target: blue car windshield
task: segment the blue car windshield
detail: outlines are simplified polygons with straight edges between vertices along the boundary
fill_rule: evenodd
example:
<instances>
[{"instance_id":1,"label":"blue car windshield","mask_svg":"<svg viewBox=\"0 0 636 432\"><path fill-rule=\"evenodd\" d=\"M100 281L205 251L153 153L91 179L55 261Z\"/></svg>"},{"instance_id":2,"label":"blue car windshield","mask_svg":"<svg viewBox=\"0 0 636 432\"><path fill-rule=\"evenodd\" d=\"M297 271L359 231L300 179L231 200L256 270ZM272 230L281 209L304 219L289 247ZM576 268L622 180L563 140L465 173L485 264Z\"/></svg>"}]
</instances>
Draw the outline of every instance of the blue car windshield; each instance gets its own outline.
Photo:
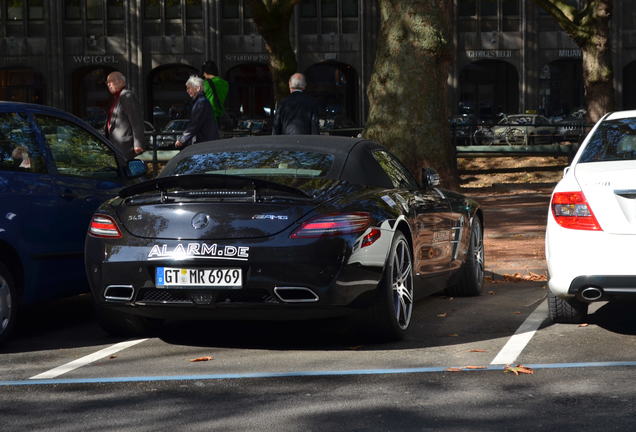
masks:
<instances>
[{"instance_id":1,"label":"blue car windshield","mask_svg":"<svg viewBox=\"0 0 636 432\"><path fill-rule=\"evenodd\" d=\"M283 150L261 150L257 151L241 151L194 154L180 160L174 165L172 170L162 172L161 176L178 175L209 174L239 175L263 177L275 176L290 177L324 177L332 167L334 160L334 154L305 151Z\"/></svg>"},{"instance_id":2,"label":"blue car windshield","mask_svg":"<svg viewBox=\"0 0 636 432\"><path fill-rule=\"evenodd\" d=\"M624 160L632 160L636 159L636 118L627 118L602 122L596 130L587 145L581 156L579 163Z\"/></svg>"}]
</instances>

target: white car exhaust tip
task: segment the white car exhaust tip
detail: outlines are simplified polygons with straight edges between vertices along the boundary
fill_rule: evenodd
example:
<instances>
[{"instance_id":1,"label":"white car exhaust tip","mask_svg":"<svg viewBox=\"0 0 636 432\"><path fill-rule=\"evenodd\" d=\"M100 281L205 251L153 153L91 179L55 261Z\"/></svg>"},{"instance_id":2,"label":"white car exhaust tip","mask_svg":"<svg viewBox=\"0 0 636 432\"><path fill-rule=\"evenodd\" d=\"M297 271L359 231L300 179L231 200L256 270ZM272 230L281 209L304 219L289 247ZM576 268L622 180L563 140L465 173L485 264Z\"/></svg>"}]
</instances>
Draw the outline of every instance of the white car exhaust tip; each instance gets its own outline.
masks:
<instances>
[{"instance_id":1,"label":"white car exhaust tip","mask_svg":"<svg viewBox=\"0 0 636 432\"><path fill-rule=\"evenodd\" d=\"M581 298L587 301L595 301L600 299L603 295L603 291L601 288L589 286L590 287L583 288L580 292L580 294Z\"/></svg>"}]
</instances>

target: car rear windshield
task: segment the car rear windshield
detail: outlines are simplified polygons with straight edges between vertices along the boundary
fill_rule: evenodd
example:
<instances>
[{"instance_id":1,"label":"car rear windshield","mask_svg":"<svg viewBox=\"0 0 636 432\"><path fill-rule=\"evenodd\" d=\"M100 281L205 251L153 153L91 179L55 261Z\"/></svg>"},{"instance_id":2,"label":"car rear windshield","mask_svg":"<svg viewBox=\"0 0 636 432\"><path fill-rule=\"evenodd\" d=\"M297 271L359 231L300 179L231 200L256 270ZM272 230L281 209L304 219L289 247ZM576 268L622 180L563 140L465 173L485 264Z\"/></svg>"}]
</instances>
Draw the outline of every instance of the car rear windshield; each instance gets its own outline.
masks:
<instances>
[{"instance_id":1,"label":"car rear windshield","mask_svg":"<svg viewBox=\"0 0 636 432\"><path fill-rule=\"evenodd\" d=\"M627 118L602 122L591 137L580 158L579 163L592 162L624 160L632 160L636 159L636 118Z\"/></svg>"},{"instance_id":2,"label":"car rear windshield","mask_svg":"<svg viewBox=\"0 0 636 432\"><path fill-rule=\"evenodd\" d=\"M173 175L208 174L215 174L260 176L324 177L331 168L335 159L333 154L305 151L281 150L263 150L259 151L246 151L220 152L191 155L178 161L171 170L162 172L162 176Z\"/></svg>"}]
</instances>

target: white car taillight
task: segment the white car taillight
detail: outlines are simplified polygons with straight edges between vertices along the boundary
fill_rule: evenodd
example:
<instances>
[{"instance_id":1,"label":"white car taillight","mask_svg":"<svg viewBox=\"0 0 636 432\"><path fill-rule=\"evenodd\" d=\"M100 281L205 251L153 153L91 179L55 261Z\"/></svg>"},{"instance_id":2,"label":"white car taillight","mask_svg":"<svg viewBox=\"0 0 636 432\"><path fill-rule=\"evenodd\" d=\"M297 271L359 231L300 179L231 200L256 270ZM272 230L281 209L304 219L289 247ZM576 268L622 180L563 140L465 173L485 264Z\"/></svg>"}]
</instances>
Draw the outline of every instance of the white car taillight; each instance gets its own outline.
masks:
<instances>
[{"instance_id":1,"label":"white car taillight","mask_svg":"<svg viewBox=\"0 0 636 432\"><path fill-rule=\"evenodd\" d=\"M587 201L582 191L575 191L573 192L557 192L553 194L551 206L553 217L560 226L571 229L601 231L602 230Z\"/></svg>"},{"instance_id":2,"label":"white car taillight","mask_svg":"<svg viewBox=\"0 0 636 432\"><path fill-rule=\"evenodd\" d=\"M122 237L121 233L114 220L110 217L102 215L94 215L90 223L89 229L89 233L94 236L98 237L109 238L120 238Z\"/></svg>"},{"instance_id":3,"label":"white car taillight","mask_svg":"<svg viewBox=\"0 0 636 432\"><path fill-rule=\"evenodd\" d=\"M315 238L325 236L333 236L343 234L359 233L365 230L371 223L371 219L369 213L357 212L356 213L332 214L316 217L304 223L296 230L291 234L290 238Z\"/></svg>"}]
</instances>

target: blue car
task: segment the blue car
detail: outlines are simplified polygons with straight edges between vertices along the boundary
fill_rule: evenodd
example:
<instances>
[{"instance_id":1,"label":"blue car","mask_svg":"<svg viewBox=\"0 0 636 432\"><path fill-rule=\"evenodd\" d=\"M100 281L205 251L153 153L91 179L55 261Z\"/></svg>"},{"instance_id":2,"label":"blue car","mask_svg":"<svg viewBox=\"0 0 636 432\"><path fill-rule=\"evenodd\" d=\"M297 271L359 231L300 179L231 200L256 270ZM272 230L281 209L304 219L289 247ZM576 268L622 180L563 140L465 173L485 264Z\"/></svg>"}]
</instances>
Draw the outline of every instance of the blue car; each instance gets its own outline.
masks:
<instances>
[{"instance_id":1,"label":"blue car","mask_svg":"<svg viewBox=\"0 0 636 432\"><path fill-rule=\"evenodd\" d=\"M72 115L54 108L38 105L8 102L0 102L0 342L6 340L15 324L19 306L88 291L83 259L84 238L93 212L104 201L115 196L120 189L146 173L145 163L138 160L127 161L117 149L87 123Z\"/></svg>"}]
</instances>

